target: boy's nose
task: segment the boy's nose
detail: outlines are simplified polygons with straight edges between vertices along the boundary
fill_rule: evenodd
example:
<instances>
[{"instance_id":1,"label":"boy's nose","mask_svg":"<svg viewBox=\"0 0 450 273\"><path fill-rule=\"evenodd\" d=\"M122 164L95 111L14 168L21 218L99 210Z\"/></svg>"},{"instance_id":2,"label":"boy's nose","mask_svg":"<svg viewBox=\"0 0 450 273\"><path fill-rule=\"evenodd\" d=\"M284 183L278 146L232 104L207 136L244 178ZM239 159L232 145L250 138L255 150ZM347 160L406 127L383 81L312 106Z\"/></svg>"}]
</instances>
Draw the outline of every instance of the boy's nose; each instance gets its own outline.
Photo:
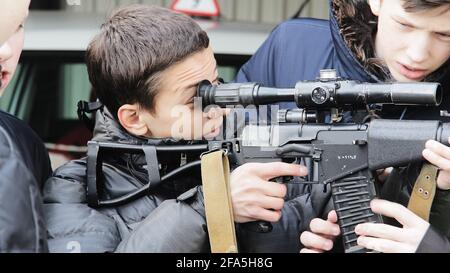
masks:
<instances>
[{"instance_id":1,"label":"boy's nose","mask_svg":"<svg viewBox=\"0 0 450 273\"><path fill-rule=\"evenodd\" d=\"M409 65L420 64L426 61L430 56L430 49L431 47L429 39L427 37L423 37L419 38L418 36L418 40L417 38L414 43L410 43L408 47L407 54L409 58L413 63Z\"/></svg>"},{"instance_id":2,"label":"boy's nose","mask_svg":"<svg viewBox=\"0 0 450 273\"><path fill-rule=\"evenodd\" d=\"M7 42L2 45L1 44L0 51L0 63L5 61L12 57L13 52L11 47L9 43Z\"/></svg>"}]
</instances>

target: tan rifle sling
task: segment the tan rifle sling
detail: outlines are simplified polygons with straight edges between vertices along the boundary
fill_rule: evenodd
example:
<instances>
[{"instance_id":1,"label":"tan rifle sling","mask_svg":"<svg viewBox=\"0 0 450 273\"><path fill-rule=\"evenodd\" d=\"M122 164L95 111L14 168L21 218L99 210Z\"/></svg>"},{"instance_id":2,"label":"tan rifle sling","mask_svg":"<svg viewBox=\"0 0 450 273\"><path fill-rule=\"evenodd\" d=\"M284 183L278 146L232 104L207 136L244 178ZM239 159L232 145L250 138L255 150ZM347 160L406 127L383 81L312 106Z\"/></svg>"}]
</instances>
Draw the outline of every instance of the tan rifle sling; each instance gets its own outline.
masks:
<instances>
[{"instance_id":1,"label":"tan rifle sling","mask_svg":"<svg viewBox=\"0 0 450 273\"><path fill-rule=\"evenodd\" d=\"M417 215L423 219L428 222L432 205L436 190L437 180L439 169L435 166L429 163L424 163L420 173L416 181L408 204L408 208Z\"/></svg>"},{"instance_id":2,"label":"tan rifle sling","mask_svg":"<svg viewBox=\"0 0 450 273\"><path fill-rule=\"evenodd\" d=\"M205 207L206 219L212 253L237 253L237 245L230 189L229 180L230 172L228 158L223 150L213 152L202 155L201 162L201 168Z\"/></svg>"}]
</instances>

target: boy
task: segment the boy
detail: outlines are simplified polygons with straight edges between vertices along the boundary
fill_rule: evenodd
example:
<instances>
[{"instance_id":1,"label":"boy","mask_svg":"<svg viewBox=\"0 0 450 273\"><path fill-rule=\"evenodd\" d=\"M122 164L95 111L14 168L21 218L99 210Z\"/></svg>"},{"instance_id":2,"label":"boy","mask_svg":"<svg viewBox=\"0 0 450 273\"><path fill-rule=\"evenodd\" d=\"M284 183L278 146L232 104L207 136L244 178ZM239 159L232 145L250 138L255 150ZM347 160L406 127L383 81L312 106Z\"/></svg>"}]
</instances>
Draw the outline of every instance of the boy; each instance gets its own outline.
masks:
<instances>
[{"instance_id":1,"label":"boy","mask_svg":"<svg viewBox=\"0 0 450 273\"><path fill-rule=\"evenodd\" d=\"M190 143L199 137L210 138L219 135L224 110L213 110L205 114L199 109L194 108L194 98L198 84L206 79L217 85L218 79L216 63L207 35L190 17L162 8L140 5L123 8L114 13L103 25L101 31L89 45L86 58L89 77L96 94L105 107L97 114L93 140L140 145L170 145L174 143ZM202 252L209 251L204 215L202 190L198 176L191 174L162 184L147 196L125 205L95 210L86 205L86 158L69 163L56 171L46 184L44 198L50 251L57 252L73 251L80 252ZM304 176L307 170L297 165L274 163L270 164L248 164L236 169L232 174L231 187L235 220L240 223L258 219L274 222L280 218L280 209L283 205L287 187L268 181L274 177L287 175ZM145 157L126 155L118 155L105 161L102 169L106 187L99 195L111 198L118 197L148 183ZM158 158L162 171L162 175L180 166L180 158L173 156L169 158ZM181 118L173 114L181 109L184 114ZM200 124L193 122L199 118ZM182 197L173 199L185 192Z\"/></svg>"}]
</instances>

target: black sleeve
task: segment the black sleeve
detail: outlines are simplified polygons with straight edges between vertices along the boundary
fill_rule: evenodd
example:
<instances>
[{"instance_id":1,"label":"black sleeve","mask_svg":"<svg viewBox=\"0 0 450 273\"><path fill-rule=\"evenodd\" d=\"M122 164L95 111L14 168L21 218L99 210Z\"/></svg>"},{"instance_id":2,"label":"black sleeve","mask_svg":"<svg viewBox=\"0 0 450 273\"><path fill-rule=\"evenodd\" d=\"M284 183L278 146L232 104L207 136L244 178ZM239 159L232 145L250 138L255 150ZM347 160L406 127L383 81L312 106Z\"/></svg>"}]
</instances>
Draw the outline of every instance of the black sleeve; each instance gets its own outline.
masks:
<instances>
[{"instance_id":1,"label":"black sleeve","mask_svg":"<svg viewBox=\"0 0 450 273\"><path fill-rule=\"evenodd\" d=\"M0 134L0 159L2 163L0 165L0 198L1 202L0 211L0 252L27 252L35 253L48 251L46 228L45 228L42 205L42 201L35 177L29 170L15 151L8 137L4 134Z\"/></svg>"},{"instance_id":2,"label":"black sleeve","mask_svg":"<svg viewBox=\"0 0 450 273\"><path fill-rule=\"evenodd\" d=\"M204 253L210 251L209 240L206 227L206 223L203 199L203 194L202 187L200 186L187 191L176 199L166 200L148 215L131 234L120 243L116 250L117 253Z\"/></svg>"},{"instance_id":3,"label":"black sleeve","mask_svg":"<svg viewBox=\"0 0 450 273\"><path fill-rule=\"evenodd\" d=\"M39 189L41 190L46 180L51 176L52 172L51 164L48 153L42 140L26 123L14 116L10 115L10 114L0 110L0 126L4 131L4 135L12 137L11 142L14 147L15 152L20 158L20 160L23 164L34 176Z\"/></svg>"},{"instance_id":4,"label":"black sleeve","mask_svg":"<svg viewBox=\"0 0 450 273\"><path fill-rule=\"evenodd\" d=\"M430 226L422 240L416 251L416 253L450 253L450 238L447 237L441 233L431 226Z\"/></svg>"}]
</instances>

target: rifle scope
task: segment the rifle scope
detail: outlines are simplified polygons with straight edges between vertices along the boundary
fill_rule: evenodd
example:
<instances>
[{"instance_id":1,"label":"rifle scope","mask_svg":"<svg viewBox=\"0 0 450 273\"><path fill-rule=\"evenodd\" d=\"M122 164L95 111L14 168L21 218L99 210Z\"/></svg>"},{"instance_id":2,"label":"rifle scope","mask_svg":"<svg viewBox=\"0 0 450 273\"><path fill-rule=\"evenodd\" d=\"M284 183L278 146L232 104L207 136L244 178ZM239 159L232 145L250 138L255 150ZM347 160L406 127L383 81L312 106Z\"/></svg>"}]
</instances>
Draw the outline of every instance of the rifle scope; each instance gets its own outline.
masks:
<instances>
[{"instance_id":1,"label":"rifle scope","mask_svg":"<svg viewBox=\"0 0 450 273\"><path fill-rule=\"evenodd\" d=\"M423 82L411 83L361 83L356 81L340 80L335 80L327 81L319 80L317 81L306 81L298 82L295 88L276 88L264 87L257 83L231 83L214 86L208 81L203 81L198 87L197 96L202 98L203 106L214 105L221 107L240 105L245 107L251 105L257 106L285 102L296 102L297 107L308 109L328 109L332 108L351 109L365 109L366 105L371 104L421 105L432 106L438 106L442 100L442 86L438 83L427 83Z\"/></svg>"}]
</instances>

